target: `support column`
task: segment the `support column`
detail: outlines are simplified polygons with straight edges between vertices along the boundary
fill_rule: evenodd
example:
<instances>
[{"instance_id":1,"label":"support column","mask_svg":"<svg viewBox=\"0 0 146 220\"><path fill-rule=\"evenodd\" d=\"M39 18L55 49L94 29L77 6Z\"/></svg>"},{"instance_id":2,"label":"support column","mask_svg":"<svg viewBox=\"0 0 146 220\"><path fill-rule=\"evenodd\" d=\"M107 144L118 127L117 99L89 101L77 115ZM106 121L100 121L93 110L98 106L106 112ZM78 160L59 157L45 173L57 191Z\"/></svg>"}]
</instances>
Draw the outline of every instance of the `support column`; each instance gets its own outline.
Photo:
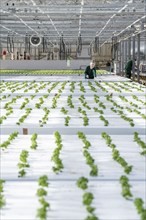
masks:
<instances>
[{"instance_id":1,"label":"support column","mask_svg":"<svg viewBox=\"0 0 146 220\"><path fill-rule=\"evenodd\" d=\"M137 68L138 66L137 71L137 79L139 83L140 80L140 72L139 68L140 62L140 34L138 34L137 37Z\"/></svg>"},{"instance_id":2,"label":"support column","mask_svg":"<svg viewBox=\"0 0 146 220\"><path fill-rule=\"evenodd\" d=\"M125 41L125 66L128 60L128 56L127 53L128 45L127 38Z\"/></svg>"},{"instance_id":3,"label":"support column","mask_svg":"<svg viewBox=\"0 0 146 220\"><path fill-rule=\"evenodd\" d=\"M135 75L135 35L133 35L132 40L132 48L133 46L132 50L133 48L132 58L133 62L132 69L132 78L134 81Z\"/></svg>"},{"instance_id":4,"label":"support column","mask_svg":"<svg viewBox=\"0 0 146 220\"><path fill-rule=\"evenodd\" d=\"M128 40L128 60L132 59L131 58L131 37L129 37Z\"/></svg>"},{"instance_id":5,"label":"support column","mask_svg":"<svg viewBox=\"0 0 146 220\"><path fill-rule=\"evenodd\" d=\"M121 75L124 76L124 56L125 52L124 47L124 41L122 41L121 44Z\"/></svg>"},{"instance_id":6,"label":"support column","mask_svg":"<svg viewBox=\"0 0 146 220\"><path fill-rule=\"evenodd\" d=\"M119 63L119 73L121 76L121 40L119 43L119 48L118 53L119 51L118 55Z\"/></svg>"}]
</instances>

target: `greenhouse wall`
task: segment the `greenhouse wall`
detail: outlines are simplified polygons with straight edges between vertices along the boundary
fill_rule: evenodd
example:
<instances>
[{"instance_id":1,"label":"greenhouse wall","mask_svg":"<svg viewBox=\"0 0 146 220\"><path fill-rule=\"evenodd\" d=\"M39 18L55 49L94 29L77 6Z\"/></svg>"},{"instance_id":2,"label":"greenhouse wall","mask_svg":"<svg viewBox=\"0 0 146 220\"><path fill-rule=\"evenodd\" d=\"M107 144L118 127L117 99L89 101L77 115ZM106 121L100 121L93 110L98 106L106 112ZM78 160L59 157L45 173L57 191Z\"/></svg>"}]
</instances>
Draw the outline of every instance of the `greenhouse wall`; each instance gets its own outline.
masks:
<instances>
[{"instance_id":1,"label":"greenhouse wall","mask_svg":"<svg viewBox=\"0 0 146 220\"><path fill-rule=\"evenodd\" d=\"M1 69L9 69L11 70L16 69L14 70L21 69L30 69L28 70L34 69L38 69L42 70L49 69L84 69L86 65L89 65L90 61L90 59L81 59L79 60L72 60L68 62L65 60L43 60L45 61L39 60L2 60L0 61L0 65Z\"/></svg>"}]
</instances>

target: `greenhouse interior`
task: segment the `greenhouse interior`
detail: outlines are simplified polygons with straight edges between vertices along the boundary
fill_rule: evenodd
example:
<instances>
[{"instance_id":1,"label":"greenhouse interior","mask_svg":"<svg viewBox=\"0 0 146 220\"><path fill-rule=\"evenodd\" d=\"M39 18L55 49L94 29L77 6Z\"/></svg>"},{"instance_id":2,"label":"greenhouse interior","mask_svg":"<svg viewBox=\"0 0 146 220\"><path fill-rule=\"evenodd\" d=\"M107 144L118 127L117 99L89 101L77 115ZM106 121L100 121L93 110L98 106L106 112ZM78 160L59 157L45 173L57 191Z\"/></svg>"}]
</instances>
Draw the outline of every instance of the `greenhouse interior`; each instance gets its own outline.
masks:
<instances>
[{"instance_id":1,"label":"greenhouse interior","mask_svg":"<svg viewBox=\"0 0 146 220\"><path fill-rule=\"evenodd\" d=\"M146 0L1 0L0 5L0 128L1 137L0 148L0 220L146 220Z\"/></svg>"}]
</instances>

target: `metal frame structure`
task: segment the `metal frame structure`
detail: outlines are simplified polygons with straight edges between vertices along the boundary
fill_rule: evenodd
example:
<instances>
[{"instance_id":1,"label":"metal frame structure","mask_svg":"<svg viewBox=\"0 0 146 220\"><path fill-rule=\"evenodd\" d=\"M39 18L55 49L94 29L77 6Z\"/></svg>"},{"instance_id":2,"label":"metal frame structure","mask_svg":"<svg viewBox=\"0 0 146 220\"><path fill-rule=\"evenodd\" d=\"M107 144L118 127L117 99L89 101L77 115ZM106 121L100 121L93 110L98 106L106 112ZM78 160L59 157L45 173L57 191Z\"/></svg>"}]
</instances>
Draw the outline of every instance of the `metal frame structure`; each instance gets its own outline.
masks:
<instances>
[{"instance_id":1,"label":"metal frame structure","mask_svg":"<svg viewBox=\"0 0 146 220\"><path fill-rule=\"evenodd\" d=\"M94 39L97 35L100 39L100 45L111 40L112 35L117 35L121 37L122 34L129 31L132 32L138 31L140 27L140 23L145 17L145 0L76 0L59 0L61 1L53 0L16 0L12 1L8 0L1 0L0 10L1 14L0 21L1 32L0 37L2 42L5 42L8 32L14 34L15 38L20 40L21 38L25 37L26 33L30 35L37 34L44 36L44 33L52 42L57 40L58 42L63 32L64 40L68 43L74 44L81 33L82 36L82 40L84 44L90 44ZM131 30L131 25L135 25L135 29ZM144 24L144 28L146 28L146 24Z\"/></svg>"}]
</instances>

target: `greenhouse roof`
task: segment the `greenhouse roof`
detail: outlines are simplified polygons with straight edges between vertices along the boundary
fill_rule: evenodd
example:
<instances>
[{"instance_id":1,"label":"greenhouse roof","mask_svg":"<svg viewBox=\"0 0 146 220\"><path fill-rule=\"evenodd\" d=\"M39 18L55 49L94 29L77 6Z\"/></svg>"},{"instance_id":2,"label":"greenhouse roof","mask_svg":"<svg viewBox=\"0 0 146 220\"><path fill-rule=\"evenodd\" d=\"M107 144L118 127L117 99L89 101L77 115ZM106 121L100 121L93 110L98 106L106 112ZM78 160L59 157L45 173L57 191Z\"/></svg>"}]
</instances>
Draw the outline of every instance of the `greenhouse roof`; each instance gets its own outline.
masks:
<instances>
[{"instance_id":1,"label":"greenhouse roof","mask_svg":"<svg viewBox=\"0 0 146 220\"><path fill-rule=\"evenodd\" d=\"M113 36L122 36L140 32L146 30L146 0L76 0L13 0L1 0L0 10L1 12L1 22L0 24L1 30L0 34L1 42L6 42L6 38L8 35L12 35L20 42L27 35L31 36L35 34L48 37L53 44L58 42L62 35L66 44L76 44L76 43L80 35L82 38L82 43L89 45L94 41L95 37L99 37L100 43L110 42Z\"/></svg>"}]
</instances>

